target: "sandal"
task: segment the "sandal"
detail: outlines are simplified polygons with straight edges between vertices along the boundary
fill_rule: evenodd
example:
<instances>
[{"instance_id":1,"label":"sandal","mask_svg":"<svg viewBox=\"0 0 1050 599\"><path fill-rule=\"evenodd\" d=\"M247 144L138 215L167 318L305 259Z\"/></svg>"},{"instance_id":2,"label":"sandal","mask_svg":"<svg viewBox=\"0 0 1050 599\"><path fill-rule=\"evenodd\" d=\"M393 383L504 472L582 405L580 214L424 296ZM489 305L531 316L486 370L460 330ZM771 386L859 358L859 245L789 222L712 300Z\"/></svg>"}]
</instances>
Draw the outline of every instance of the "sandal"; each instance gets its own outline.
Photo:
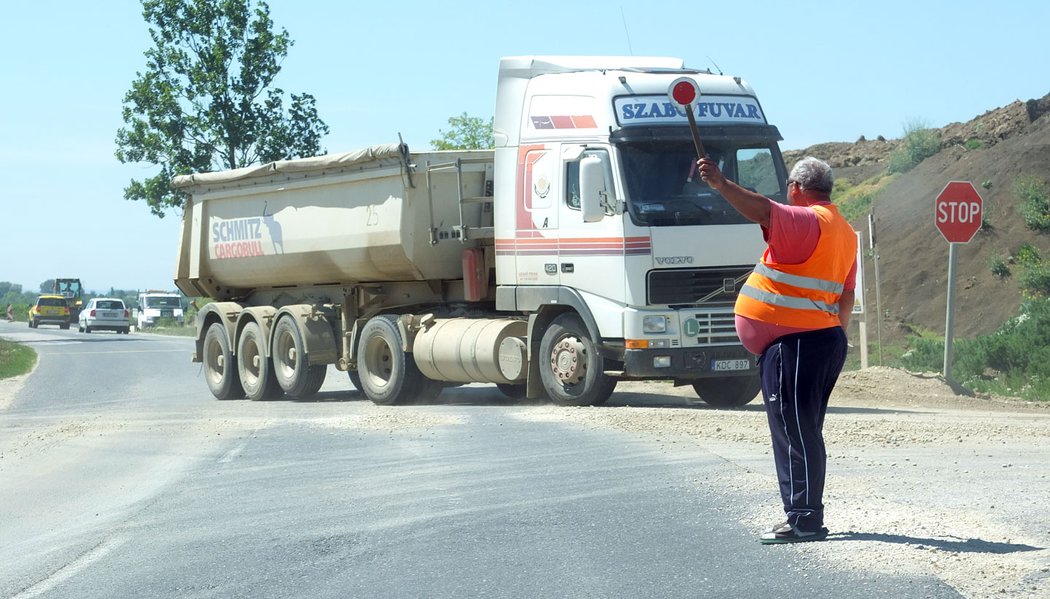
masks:
<instances>
[{"instance_id":1,"label":"sandal","mask_svg":"<svg viewBox=\"0 0 1050 599\"><path fill-rule=\"evenodd\" d=\"M763 544L780 544L815 541L825 540L829 532L827 528L823 527L818 531L810 532L802 531L787 522L780 524L770 531L761 535L759 540Z\"/></svg>"}]
</instances>

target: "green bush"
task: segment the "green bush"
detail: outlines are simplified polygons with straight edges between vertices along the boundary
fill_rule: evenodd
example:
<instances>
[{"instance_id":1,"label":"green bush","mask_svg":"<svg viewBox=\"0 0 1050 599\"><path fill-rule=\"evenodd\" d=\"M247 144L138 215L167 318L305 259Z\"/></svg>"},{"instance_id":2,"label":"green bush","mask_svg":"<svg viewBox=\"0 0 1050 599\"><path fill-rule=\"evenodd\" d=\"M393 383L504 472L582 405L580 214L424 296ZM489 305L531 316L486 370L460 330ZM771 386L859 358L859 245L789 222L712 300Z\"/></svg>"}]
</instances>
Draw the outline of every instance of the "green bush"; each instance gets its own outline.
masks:
<instances>
[{"instance_id":1,"label":"green bush","mask_svg":"<svg viewBox=\"0 0 1050 599\"><path fill-rule=\"evenodd\" d=\"M914 338L913 347L901 356L901 362L904 367L912 371L929 372L939 372L943 370L944 360L944 344L943 340L924 338Z\"/></svg>"},{"instance_id":2,"label":"green bush","mask_svg":"<svg viewBox=\"0 0 1050 599\"><path fill-rule=\"evenodd\" d=\"M1020 266L1020 273L1018 280L1023 295L1029 298L1050 297L1050 261L1044 260L1037 249L1030 244L1024 243L1015 251L1014 259Z\"/></svg>"},{"instance_id":3,"label":"green bush","mask_svg":"<svg viewBox=\"0 0 1050 599\"><path fill-rule=\"evenodd\" d=\"M1037 231L1050 231L1050 191L1046 182L1035 177L1029 176L1022 176L1015 181L1014 190L1019 199L1018 209L1027 226L1031 229Z\"/></svg>"},{"instance_id":4,"label":"green bush","mask_svg":"<svg viewBox=\"0 0 1050 599\"><path fill-rule=\"evenodd\" d=\"M992 257L991 262L991 271L997 278L1005 278L1010 276L1011 272L1005 260L1002 256L997 254Z\"/></svg>"},{"instance_id":5,"label":"green bush","mask_svg":"<svg viewBox=\"0 0 1050 599\"><path fill-rule=\"evenodd\" d=\"M994 333L969 340L956 340L953 354L952 377L971 390L1017 396L1027 399L1050 401L1050 298L1044 297L1027 301L1022 307L1020 315L1003 324ZM912 371L939 372L943 370L944 340L916 335L910 339L910 349L899 358L902 366Z\"/></svg>"},{"instance_id":6,"label":"green bush","mask_svg":"<svg viewBox=\"0 0 1050 599\"><path fill-rule=\"evenodd\" d=\"M28 321L28 313L31 306L30 304L20 303L12 303L12 310L15 321L23 322ZM7 316L6 311L6 304L4 304L2 318L6 319Z\"/></svg>"},{"instance_id":7,"label":"green bush","mask_svg":"<svg viewBox=\"0 0 1050 599\"><path fill-rule=\"evenodd\" d=\"M1020 246L1015 252L1015 260L1020 264L1025 266L1037 264L1042 261L1039 251L1033 246L1027 243Z\"/></svg>"},{"instance_id":8,"label":"green bush","mask_svg":"<svg viewBox=\"0 0 1050 599\"><path fill-rule=\"evenodd\" d=\"M967 150L974 150L979 149L984 147L984 142L977 138L972 138L967 140L964 145Z\"/></svg>"},{"instance_id":9,"label":"green bush","mask_svg":"<svg viewBox=\"0 0 1050 599\"><path fill-rule=\"evenodd\" d=\"M1023 264L1020 275L1018 279L1019 284L1025 296L1033 298L1040 297L1050 297L1050 262L1042 260L1035 263Z\"/></svg>"},{"instance_id":10,"label":"green bush","mask_svg":"<svg viewBox=\"0 0 1050 599\"><path fill-rule=\"evenodd\" d=\"M924 123L918 122L912 122L905 126L905 134L900 144L891 153L888 159L888 172L892 174L907 172L929 157L937 153L940 149L940 131L926 127Z\"/></svg>"},{"instance_id":11,"label":"green bush","mask_svg":"<svg viewBox=\"0 0 1050 599\"><path fill-rule=\"evenodd\" d=\"M845 219L850 222L857 222L865 218L870 211L875 195L894 178L883 175L879 175L855 185L848 179L836 180L831 199Z\"/></svg>"},{"instance_id":12,"label":"green bush","mask_svg":"<svg viewBox=\"0 0 1050 599\"><path fill-rule=\"evenodd\" d=\"M32 348L6 340L0 338L0 379L16 376L29 372L32 368L37 358L37 354Z\"/></svg>"},{"instance_id":13,"label":"green bush","mask_svg":"<svg viewBox=\"0 0 1050 599\"><path fill-rule=\"evenodd\" d=\"M1027 302L1022 306L1021 315L1005 323L993 334L958 343L954 365L959 378L967 386L976 390L989 390L1012 394L1034 400L1050 400L1050 299L1043 298Z\"/></svg>"}]
</instances>

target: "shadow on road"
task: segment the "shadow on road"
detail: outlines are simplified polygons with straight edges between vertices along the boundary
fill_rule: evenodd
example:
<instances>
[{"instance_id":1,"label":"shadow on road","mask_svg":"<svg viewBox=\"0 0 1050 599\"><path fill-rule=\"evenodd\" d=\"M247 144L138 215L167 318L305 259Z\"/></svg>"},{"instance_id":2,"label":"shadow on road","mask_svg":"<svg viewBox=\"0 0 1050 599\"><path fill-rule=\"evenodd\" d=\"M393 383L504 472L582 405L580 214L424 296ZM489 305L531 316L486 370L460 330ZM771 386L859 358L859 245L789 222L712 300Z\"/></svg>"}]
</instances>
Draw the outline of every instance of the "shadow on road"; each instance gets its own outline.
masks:
<instances>
[{"instance_id":1,"label":"shadow on road","mask_svg":"<svg viewBox=\"0 0 1050 599\"><path fill-rule=\"evenodd\" d=\"M765 410L760 397L745 406L731 408L718 408L711 406L696 398L679 395L630 391L622 392L616 391L605 404L587 409L670 409L750 413L764 413ZM406 405L422 405L443 406L454 405L488 407L502 407L552 405L547 398L522 399L514 400L507 397L494 386L477 384L445 388L438 397L426 402L413 402ZM311 397L296 399L281 396L267 401L286 401L298 403L324 403L369 401L362 391L354 389L323 391ZM887 408L841 407L831 406L828 410L829 414L916 414L924 412L913 410L900 410Z\"/></svg>"},{"instance_id":2,"label":"shadow on road","mask_svg":"<svg viewBox=\"0 0 1050 599\"><path fill-rule=\"evenodd\" d=\"M1005 554L1035 551L1039 551L1043 548L1022 544L987 541L973 538L964 539L959 537L929 538L922 538L905 535L848 531L840 533L832 533L827 537L827 541L872 541L888 543L921 546L959 553L974 553Z\"/></svg>"}]
</instances>

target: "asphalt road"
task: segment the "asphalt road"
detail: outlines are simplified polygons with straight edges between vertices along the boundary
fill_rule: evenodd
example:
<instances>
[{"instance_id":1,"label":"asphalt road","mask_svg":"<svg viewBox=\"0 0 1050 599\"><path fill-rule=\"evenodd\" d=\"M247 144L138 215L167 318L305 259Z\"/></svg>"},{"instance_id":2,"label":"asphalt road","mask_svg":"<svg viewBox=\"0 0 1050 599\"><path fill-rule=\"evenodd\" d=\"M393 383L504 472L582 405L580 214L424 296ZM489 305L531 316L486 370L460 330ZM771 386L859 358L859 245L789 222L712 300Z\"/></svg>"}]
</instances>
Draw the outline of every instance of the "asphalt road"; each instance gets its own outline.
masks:
<instances>
[{"instance_id":1,"label":"asphalt road","mask_svg":"<svg viewBox=\"0 0 1050 599\"><path fill-rule=\"evenodd\" d=\"M29 344L40 353L40 364L0 406L0 597L801 597L958 597L958 593L932 576L891 576L832 567L802 545L766 547L739 517L739 507L776 499L773 494L712 486L732 464L696 446L670 446L628 432L531 417L540 406L505 405L494 387L476 386L447 391L436 405L380 408L367 401L334 368L316 401L217 402L208 393L199 365L190 363L191 340L140 334L79 333L0 322L0 336Z\"/></svg>"}]
</instances>

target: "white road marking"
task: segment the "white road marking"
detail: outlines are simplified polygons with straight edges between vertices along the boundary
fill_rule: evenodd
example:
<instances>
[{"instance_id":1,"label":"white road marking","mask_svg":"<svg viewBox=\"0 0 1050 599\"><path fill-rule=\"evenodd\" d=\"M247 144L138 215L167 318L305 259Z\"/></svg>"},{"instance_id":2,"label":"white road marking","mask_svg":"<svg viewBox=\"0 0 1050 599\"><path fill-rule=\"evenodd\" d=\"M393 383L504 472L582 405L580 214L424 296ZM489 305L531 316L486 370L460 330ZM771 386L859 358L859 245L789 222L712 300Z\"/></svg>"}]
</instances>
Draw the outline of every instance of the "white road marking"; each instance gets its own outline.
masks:
<instances>
[{"instance_id":1,"label":"white road marking","mask_svg":"<svg viewBox=\"0 0 1050 599\"><path fill-rule=\"evenodd\" d=\"M14 596L14 599L26 599L39 596L53 589L104 557L126 541L120 537L113 537L104 541L51 575Z\"/></svg>"}]
</instances>

